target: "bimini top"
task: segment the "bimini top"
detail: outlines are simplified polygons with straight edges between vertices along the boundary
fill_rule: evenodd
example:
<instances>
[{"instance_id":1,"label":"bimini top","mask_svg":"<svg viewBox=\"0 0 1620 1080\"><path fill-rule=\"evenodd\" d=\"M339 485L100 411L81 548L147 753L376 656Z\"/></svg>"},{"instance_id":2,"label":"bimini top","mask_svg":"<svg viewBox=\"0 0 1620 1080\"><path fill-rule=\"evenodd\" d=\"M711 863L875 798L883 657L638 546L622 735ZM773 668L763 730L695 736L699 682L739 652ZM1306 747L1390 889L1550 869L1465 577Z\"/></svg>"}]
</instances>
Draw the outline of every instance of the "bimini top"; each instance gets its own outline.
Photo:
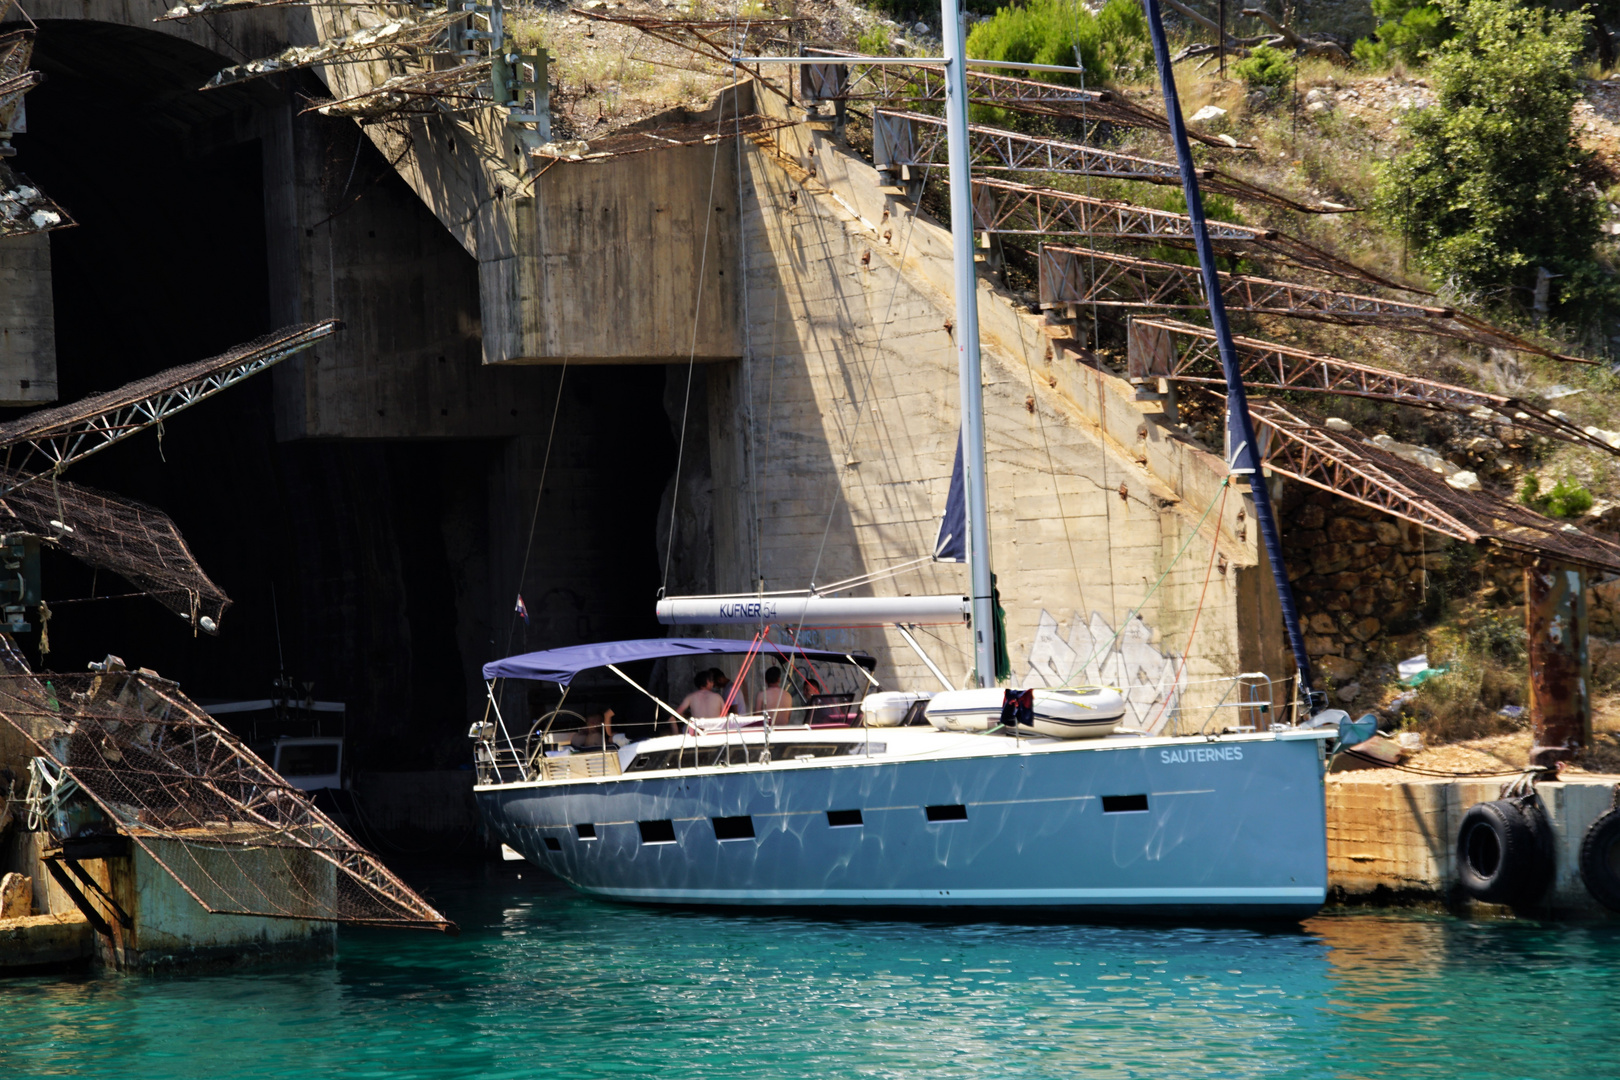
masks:
<instances>
[{"instance_id":1,"label":"bimini top","mask_svg":"<svg viewBox=\"0 0 1620 1080\"><path fill-rule=\"evenodd\" d=\"M488 663L482 668L485 679L508 678L550 681L566 685L581 671L613 664L622 664L642 660L688 656L746 654L755 647L751 639L659 638L618 641L572 646L517 655ZM785 657L800 656L812 661L847 662L851 660L869 670L875 668L876 660L867 654L824 651L766 642L761 645L761 652Z\"/></svg>"}]
</instances>

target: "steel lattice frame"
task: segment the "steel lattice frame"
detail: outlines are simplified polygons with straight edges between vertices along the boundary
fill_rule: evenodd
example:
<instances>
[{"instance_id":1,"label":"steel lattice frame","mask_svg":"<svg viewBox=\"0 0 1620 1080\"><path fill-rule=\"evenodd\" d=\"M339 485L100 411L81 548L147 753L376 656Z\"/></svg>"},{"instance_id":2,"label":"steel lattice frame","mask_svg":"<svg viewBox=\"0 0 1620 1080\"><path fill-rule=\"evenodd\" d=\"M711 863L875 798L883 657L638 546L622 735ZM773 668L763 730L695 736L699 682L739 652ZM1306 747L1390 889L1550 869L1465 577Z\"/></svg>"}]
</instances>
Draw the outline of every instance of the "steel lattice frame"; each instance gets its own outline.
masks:
<instances>
[{"instance_id":1,"label":"steel lattice frame","mask_svg":"<svg viewBox=\"0 0 1620 1080\"><path fill-rule=\"evenodd\" d=\"M994 127L969 124L969 146L977 169L991 171L1026 171L1102 177L1180 187L1180 174L1175 164L1121 154L1063 140L1034 136ZM944 118L907 110L874 109L874 157L878 168L944 166L948 157ZM1351 209L1308 205L1210 169L1199 169L1200 187L1205 190L1309 213L1341 213Z\"/></svg>"},{"instance_id":2,"label":"steel lattice frame","mask_svg":"<svg viewBox=\"0 0 1620 1080\"><path fill-rule=\"evenodd\" d=\"M1569 362L1594 363L1587 359L1557 353L1453 309L1433 307L1252 276L1220 272L1227 310L1292 317L1342 325L1379 325L1466 341L1488 347L1518 350ZM1139 309L1204 309L1202 272L1197 267L1145 259L1081 247L1045 245L1039 254L1039 293L1042 304L1078 304Z\"/></svg>"},{"instance_id":3,"label":"steel lattice frame","mask_svg":"<svg viewBox=\"0 0 1620 1080\"><path fill-rule=\"evenodd\" d=\"M743 18L723 20L688 19L641 16L610 15L573 7L572 14L602 22L631 26L653 37L707 58L729 65L745 42L758 41L784 30L790 33L805 20L790 18ZM755 72L757 82L784 100L791 100L788 94Z\"/></svg>"},{"instance_id":4,"label":"steel lattice frame","mask_svg":"<svg viewBox=\"0 0 1620 1080\"><path fill-rule=\"evenodd\" d=\"M973 181L976 226L984 231L1013 235L1084 235L1132 241L1150 241L1188 249L1192 246L1192 223L1186 215L1001 179L986 178ZM1213 220L1208 222L1210 240L1230 253L1272 256L1309 270L1386 287L1418 291L1383 278L1298 239L1279 232Z\"/></svg>"},{"instance_id":5,"label":"steel lattice frame","mask_svg":"<svg viewBox=\"0 0 1620 1080\"><path fill-rule=\"evenodd\" d=\"M0 479L0 497L45 477L61 474L67 467L146 428L159 423L233 385L264 370L336 333L344 325L336 319L286 328L217 357L176 367L113 391L92 396L66 406L40 410L0 426L0 446L6 446L5 468L14 476Z\"/></svg>"},{"instance_id":6,"label":"steel lattice frame","mask_svg":"<svg viewBox=\"0 0 1620 1080\"><path fill-rule=\"evenodd\" d=\"M1391 371L1252 338L1235 336L1233 340L1245 385L1260 388L1359 397L1466 415L1482 408L1541 435L1620 456L1620 449L1528 402ZM1167 332L1186 344L1177 353L1173 370L1152 375L1214 386L1225 386L1214 331L1175 320L1136 318L1133 325Z\"/></svg>"},{"instance_id":7,"label":"steel lattice frame","mask_svg":"<svg viewBox=\"0 0 1620 1080\"><path fill-rule=\"evenodd\" d=\"M1333 493L1470 544L1486 543L1535 555L1548 555L1571 563L1601 570L1620 570L1620 543L1588 534L1483 493L1452 489L1440 475L1367 444L1350 434L1328 431L1317 422L1299 417L1275 401L1250 399L1250 408L1266 463L1270 471Z\"/></svg>"},{"instance_id":8,"label":"steel lattice frame","mask_svg":"<svg viewBox=\"0 0 1620 1080\"><path fill-rule=\"evenodd\" d=\"M118 831L130 838L208 912L388 926L414 926L454 931L456 926L408 887L222 726L180 693L176 685L149 672L112 671L97 676L30 673L10 646L5 646L0 685L0 717L29 741L60 774L72 780ZM250 853L256 868L280 859L276 872L254 876L234 858ZM313 864L326 867L312 882L299 877ZM331 874L330 891L320 888L324 875Z\"/></svg>"},{"instance_id":9,"label":"steel lattice frame","mask_svg":"<svg viewBox=\"0 0 1620 1080\"><path fill-rule=\"evenodd\" d=\"M306 108L302 112L316 111L323 115L350 117L364 126L406 116L453 112L460 108L484 108L496 105L492 98L481 92L488 87L492 65L489 57L480 57L450 69L414 71L392 77L380 84L345 98L318 102Z\"/></svg>"},{"instance_id":10,"label":"steel lattice frame","mask_svg":"<svg viewBox=\"0 0 1620 1080\"><path fill-rule=\"evenodd\" d=\"M396 19L376 27L367 27L347 35L327 39L316 45L291 47L278 54L223 69L214 75L201 89L211 89L298 69L343 62L376 54L392 52L404 58L432 49L437 39L454 23L467 17L467 13L458 9L430 13L417 13L415 17Z\"/></svg>"}]
</instances>

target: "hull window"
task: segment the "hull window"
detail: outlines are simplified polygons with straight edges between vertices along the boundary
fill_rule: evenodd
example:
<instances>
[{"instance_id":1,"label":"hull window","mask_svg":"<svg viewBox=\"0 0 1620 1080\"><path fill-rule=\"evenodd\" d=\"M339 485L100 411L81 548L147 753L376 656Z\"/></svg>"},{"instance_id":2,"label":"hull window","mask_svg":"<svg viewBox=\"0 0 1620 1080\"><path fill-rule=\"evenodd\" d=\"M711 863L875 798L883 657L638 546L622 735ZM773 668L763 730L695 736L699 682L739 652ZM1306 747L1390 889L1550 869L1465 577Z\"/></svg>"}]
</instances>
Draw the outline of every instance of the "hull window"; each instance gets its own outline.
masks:
<instances>
[{"instance_id":1,"label":"hull window","mask_svg":"<svg viewBox=\"0 0 1620 1080\"><path fill-rule=\"evenodd\" d=\"M551 851L561 851L561 846L560 841L555 837L544 837L544 842L547 849Z\"/></svg>"},{"instance_id":2,"label":"hull window","mask_svg":"<svg viewBox=\"0 0 1620 1080\"><path fill-rule=\"evenodd\" d=\"M750 816L711 818L717 841L731 841L753 839L755 834Z\"/></svg>"},{"instance_id":3,"label":"hull window","mask_svg":"<svg viewBox=\"0 0 1620 1080\"><path fill-rule=\"evenodd\" d=\"M644 845L674 843L676 839L672 821L665 819L638 822L641 840Z\"/></svg>"},{"instance_id":4,"label":"hull window","mask_svg":"<svg viewBox=\"0 0 1620 1080\"><path fill-rule=\"evenodd\" d=\"M1147 795L1143 794L1135 795L1107 796L1102 797L1103 813L1126 813L1147 812L1149 808Z\"/></svg>"},{"instance_id":5,"label":"hull window","mask_svg":"<svg viewBox=\"0 0 1620 1080\"><path fill-rule=\"evenodd\" d=\"M576 824L575 829L578 839L582 841L594 840L597 838L594 823Z\"/></svg>"},{"instance_id":6,"label":"hull window","mask_svg":"<svg viewBox=\"0 0 1620 1080\"><path fill-rule=\"evenodd\" d=\"M863 825L862 811L856 810L836 810L828 811L827 815L829 826L834 828L853 827L859 827Z\"/></svg>"},{"instance_id":7,"label":"hull window","mask_svg":"<svg viewBox=\"0 0 1620 1080\"><path fill-rule=\"evenodd\" d=\"M959 804L926 806L925 810L928 822L936 822L965 821L967 817L966 806Z\"/></svg>"}]
</instances>

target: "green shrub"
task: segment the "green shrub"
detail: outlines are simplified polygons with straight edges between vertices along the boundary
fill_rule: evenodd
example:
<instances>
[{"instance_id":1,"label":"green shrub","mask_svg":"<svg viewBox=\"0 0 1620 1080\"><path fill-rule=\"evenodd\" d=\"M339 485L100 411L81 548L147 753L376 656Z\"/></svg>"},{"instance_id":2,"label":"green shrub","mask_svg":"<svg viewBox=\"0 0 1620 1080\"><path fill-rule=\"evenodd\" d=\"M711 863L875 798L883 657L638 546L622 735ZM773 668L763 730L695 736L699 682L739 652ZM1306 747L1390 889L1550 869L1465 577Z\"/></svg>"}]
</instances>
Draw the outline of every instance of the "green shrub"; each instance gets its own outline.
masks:
<instances>
[{"instance_id":1,"label":"green shrub","mask_svg":"<svg viewBox=\"0 0 1620 1080\"><path fill-rule=\"evenodd\" d=\"M1437 100L1432 107L1412 110L1401 123L1406 148L1381 174L1375 204L1406 235L1426 268L1461 292L1530 293L1538 265L1568 275L1590 260L1599 232L1598 203L1578 175L1587 158L1576 141L1571 112L1579 93L1575 65L1590 18L1583 12L1560 14L1523 6L1513 0L1442 0L1443 10L1457 32L1436 50L1430 73ZM1560 306L1571 298L1561 291Z\"/></svg>"},{"instance_id":2,"label":"green shrub","mask_svg":"<svg viewBox=\"0 0 1620 1080\"><path fill-rule=\"evenodd\" d=\"M1565 518L1577 516L1590 509L1594 501L1592 494L1588 489L1568 479L1558 481L1545 493L1541 492L1539 479L1533 475L1526 475L1520 490L1520 501L1539 512L1552 517Z\"/></svg>"},{"instance_id":3,"label":"green shrub","mask_svg":"<svg viewBox=\"0 0 1620 1080\"><path fill-rule=\"evenodd\" d=\"M1289 86L1294 80L1296 69L1290 54L1263 43L1253 47L1250 56L1233 65L1233 73L1252 89L1279 89Z\"/></svg>"},{"instance_id":4,"label":"green shrub","mask_svg":"<svg viewBox=\"0 0 1620 1080\"><path fill-rule=\"evenodd\" d=\"M891 51L891 46L889 33L885 27L877 25L857 36L857 52L864 56L888 56Z\"/></svg>"},{"instance_id":5,"label":"green shrub","mask_svg":"<svg viewBox=\"0 0 1620 1080\"><path fill-rule=\"evenodd\" d=\"M1396 59L1412 65L1424 61L1446 40L1452 36L1454 29L1439 6L1414 0L1372 0L1372 12L1381 20L1371 39L1359 39L1353 47L1353 55L1358 62L1370 67L1383 68Z\"/></svg>"},{"instance_id":6,"label":"green shrub","mask_svg":"<svg viewBox=\"0 0 1620 1080\"><path fill-rule=\"evenodd\" d=\"M1095 15L1079 0L1031 0L1027 5L1002 7L989 20L974 27L966 43L969 57L1012 62L1075 66L1077 57L1086 73L1086 85L1095 85L1119 78L1128 78L1152 70L1153 58L1145 16L1136 0L1111 0ZM1080 86L1080 75L1058 72L1036 72L1031 76L1046 81Z\"/></svg>"}]
</instances>

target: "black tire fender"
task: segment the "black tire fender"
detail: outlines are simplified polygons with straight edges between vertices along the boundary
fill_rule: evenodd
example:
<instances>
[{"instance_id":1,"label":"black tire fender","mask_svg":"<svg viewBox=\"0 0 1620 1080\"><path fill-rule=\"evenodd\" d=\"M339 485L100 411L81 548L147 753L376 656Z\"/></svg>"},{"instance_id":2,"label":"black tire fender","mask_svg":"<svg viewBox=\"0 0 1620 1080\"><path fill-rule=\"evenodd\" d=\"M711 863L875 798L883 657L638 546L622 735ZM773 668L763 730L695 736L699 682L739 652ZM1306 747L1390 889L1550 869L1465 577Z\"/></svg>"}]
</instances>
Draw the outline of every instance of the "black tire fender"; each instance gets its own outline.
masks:
<instances>
[{"instance_id":1,"label":"black tire fender","mask_svg":"<svg viewBox=\"0 0 1620 1080\"><path fill-rule=\"evenodd\" d=\"M1582 879L1589 893L1603 906L1620 912L1620 810L1611 809L1598 817L1585 832L1580 849L1580 870Z\"/></svg>"},{"instance_id":2,"label":"black tire fender","mask_svg":"<svg viewBox=\"0 0 1620 1080\"><path fill-rule=\"evenodd\" d=\"M1468 895L1481 902L1519 906L1538 898L1551 879L1549 853L1539 834L1542 830L1539 811L1533 807L1522 808L1507 799L1477 804L1466 812L1457 832L1456 859L1459 882Z\"/></svg>"}]
</instances>

